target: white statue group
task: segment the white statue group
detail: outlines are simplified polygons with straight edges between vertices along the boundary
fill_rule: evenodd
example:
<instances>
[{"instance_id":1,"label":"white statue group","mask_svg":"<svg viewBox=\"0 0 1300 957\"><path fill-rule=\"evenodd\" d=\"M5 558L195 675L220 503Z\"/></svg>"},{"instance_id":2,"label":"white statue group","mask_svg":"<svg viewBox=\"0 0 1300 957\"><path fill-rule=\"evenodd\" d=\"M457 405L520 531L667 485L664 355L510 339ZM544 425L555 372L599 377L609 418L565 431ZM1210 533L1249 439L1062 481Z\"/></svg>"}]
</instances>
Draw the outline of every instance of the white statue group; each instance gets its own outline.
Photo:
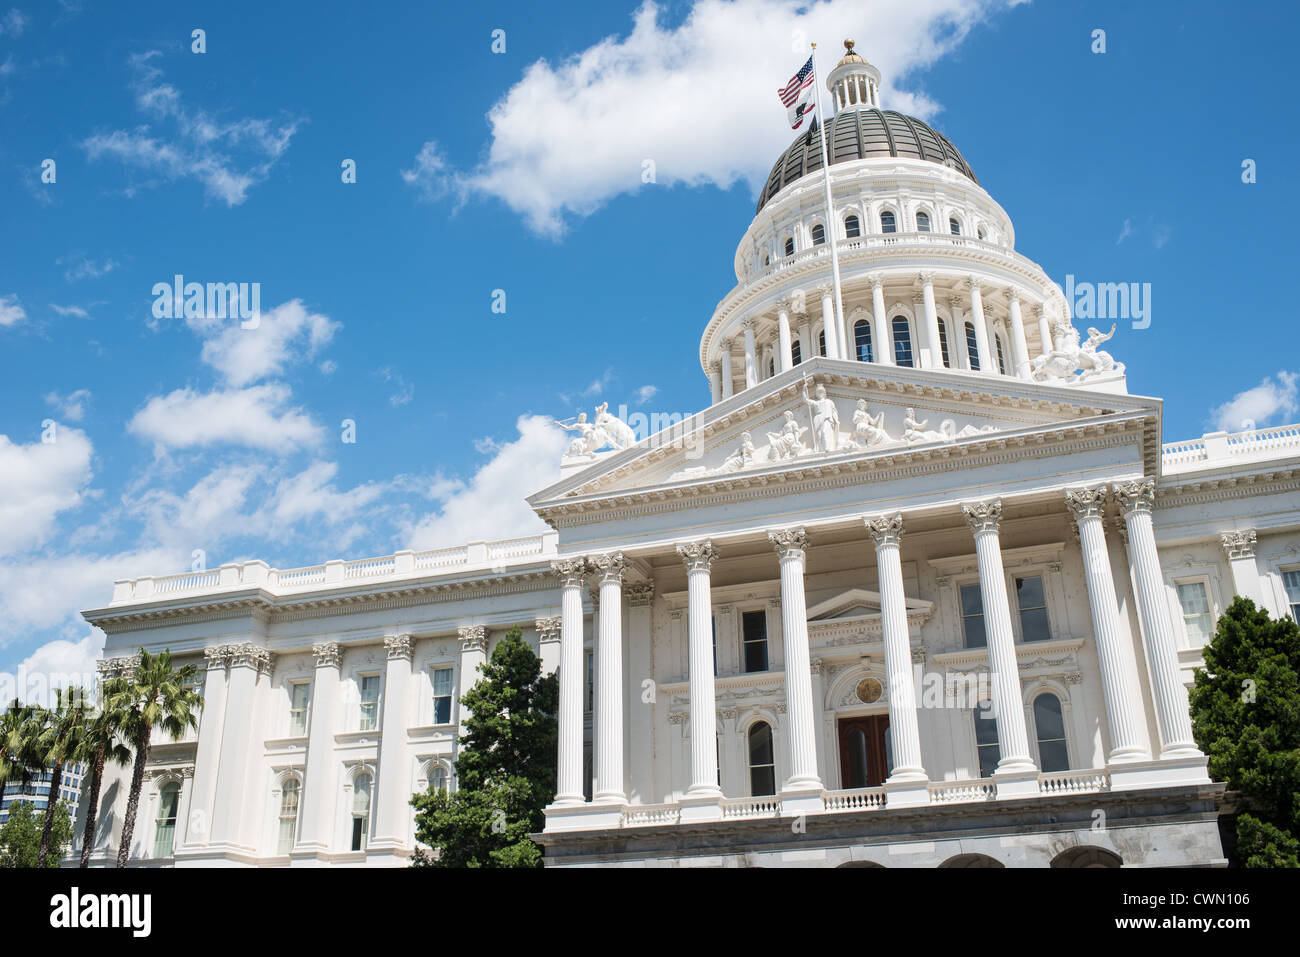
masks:
<instances>
[{"instance_id":1,"label":"white statue group","mask_svg":"<svg viewBox=\"0 0 1300 957\"><path fill-rule=\"evenodd\" d=\"M1081 343L1078 331L1071 325L1057 319L1052 324L1053 348L1051 352L1034 358L1031 364L1031 373L1037 381L1056 379L1071 381L1082 381L1109 373L1123 373L1125 368L1123 363L1116 362L1108 352L1098 349L1099 345L1113 337L1116 327L1114 323L1107 334L1093 327L1088 327L1088 338Z\"/></svg>"},{"instance_id":2,"label":"white statue group","mask_svg":"<svg viewBox=\"0 0 1300 957\"><path fill-rule=\"evenodd\" d=\"M566 458L591 459L597 452L609 447L624 449L636 443L637 439L633 430L622 420L608 411L608 402L596 406L596 417L594 423L588 420L585 412L579 414L572 424L557 422L559 426L567 431L578 432L577 436L571 441L566 452Z\"/></svg>"}]
</instances>

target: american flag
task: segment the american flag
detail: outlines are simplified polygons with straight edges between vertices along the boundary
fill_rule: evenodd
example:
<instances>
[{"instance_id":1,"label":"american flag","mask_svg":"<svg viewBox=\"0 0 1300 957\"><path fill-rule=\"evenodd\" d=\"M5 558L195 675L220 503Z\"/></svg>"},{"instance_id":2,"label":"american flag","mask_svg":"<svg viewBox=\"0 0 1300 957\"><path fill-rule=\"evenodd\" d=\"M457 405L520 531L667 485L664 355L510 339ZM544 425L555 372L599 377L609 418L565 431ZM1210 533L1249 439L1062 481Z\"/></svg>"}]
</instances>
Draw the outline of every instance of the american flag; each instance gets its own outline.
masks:
<instances>
[{"instance_id":1,"label":"american flag","mask_svg":"<svg viewBox=\"0 0 1300 957\"><path fill-rule=\"evenodd\" d=\"M808 60L790 80L785 87L777 92L782 102L786 106L792 129L799 129L807 116L812 114L815 94L814 85L815 81L813 59L810 55Z\"/></svg>"}]
</instances>

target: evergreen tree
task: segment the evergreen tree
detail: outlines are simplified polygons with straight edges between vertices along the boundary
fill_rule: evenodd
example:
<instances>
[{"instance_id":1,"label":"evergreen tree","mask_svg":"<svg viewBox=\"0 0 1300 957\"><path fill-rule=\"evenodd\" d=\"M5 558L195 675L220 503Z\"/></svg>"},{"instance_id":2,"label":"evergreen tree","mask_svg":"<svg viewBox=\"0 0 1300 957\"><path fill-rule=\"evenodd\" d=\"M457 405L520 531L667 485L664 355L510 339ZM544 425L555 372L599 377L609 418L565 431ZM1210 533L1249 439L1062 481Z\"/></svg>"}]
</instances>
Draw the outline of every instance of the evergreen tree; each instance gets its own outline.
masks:
<instances>
[{"instance_id":1,"label":"evergreen tree","mask_svg":"<svg viewBox=\"0 0 1300 957\"><path fill-rule=\"evenodd\" d=\"M456 768L458 790L451 794L432 788L414 797L418 840L436 849L436 854L416 853L415 866L466 867L541 867L541 849L527 837L545 826L543 810L556 794L556 769L558 682L554 675L541 676L540 662L515 627L496 645L489 661L482 668L482 678L461 698L461 705L469 711Z\"/></svg>"},{"instance_id":2,"label":"evergreen tree","mask_svg":"<svg viewBox=\"0 0 1300 957\"><path fill-rule=\"evenodd\" d=\"M42 844L42 820L29 801L18 801L10 806L8 819L0 829L0 868L57 868L72 840L73 828L67 803L61 800L56 803L52 817L44 865L38 865Z\"/></svg>"},{"instance_id":3,"label":"evergreen tree","mask_svg":"<svg viewBox=\"0 0 1300 957\"><path fill-rule=\"evenodd\" d=\"M1238 596L1219 620L1214 638L1204 647L1205 669L1197 671L1190 699L1196 743L1209 756L1209 775L1241 795L1241 809L1237 816L1236 862L1246 867L1297 867L1300 859L1300 628L1289 617L1275 620L1249 600Z\"/></svg>"}]
</instances>

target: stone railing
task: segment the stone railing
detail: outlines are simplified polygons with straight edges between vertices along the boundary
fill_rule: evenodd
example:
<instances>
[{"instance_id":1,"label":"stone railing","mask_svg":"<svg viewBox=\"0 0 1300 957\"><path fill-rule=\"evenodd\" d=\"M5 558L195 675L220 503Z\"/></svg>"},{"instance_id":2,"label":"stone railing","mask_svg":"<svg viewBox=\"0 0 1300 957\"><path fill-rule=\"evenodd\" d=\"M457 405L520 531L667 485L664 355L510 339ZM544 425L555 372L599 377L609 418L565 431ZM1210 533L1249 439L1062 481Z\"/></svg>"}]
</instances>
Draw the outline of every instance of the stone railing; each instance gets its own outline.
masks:
<instances>
[{"instance_id":1,"label":"stone railing","mask_svg":"<svg viewBox=\"0 0 1300 957\"><path fill-rule=\"evenodd\" d=\"M1110 784L1109 774L1103 770L1084 770L1080 771L1045 772L1039 775L1040 794L1083 793L1095 793L1109 790Z\"/></svg>"},{"instance_id":2,"label":"stone railing","mask_svg":"<svg viewBox=\"0 0 1300 957\"><path fill-rule=\"evenodd\" d=\"M881 250L919 247L934 250L961 249L1009 264L1013 263L1037 271L1038 267L1025 257L1004 246L973 237L930 232L912 232L906 233L878 234L839 240L837 250L843 267L857 259ZM829 258L829 246L822 244L781 258L758 270L745 281L751 283L788 270L794 269Z\"/></svg>"},{"instance_id":3,"label":"stone railing","mask_svg":"<svg viewBox=\"0 0 1300 957\"><path fill-rule=\"evenodd\" d=\"M627 807L623 812L621 820L621 827L633 827L677 824L680 817L680 807L675 804L660 804L658 805L637 805Z\"/></svg>"},{"instance_id":4,"label":"stone railing","mask_svg":"<svg viewBox=\"0 0 1300 957\"><path fill-rule=\"evenodd\" d=\"M930 804L967 803L995 800L996 796L996 784L987 778L973 780L950 782L933 782L928 785Z\"/></svg>"},{"instance_id":5,"label":"stone railing","mask_svg":"<svg viewBox=\"0 0 1300 957\"><path fill-rule=\"evenodd\" d=\"M779 799L773 796L762 796L764 797L724 798L722 804L722 813L724 819L779 817L781 812L781 803Z\"/></svg>"},{"instance_id":6,"label":"stone railing","mask_svg":"<svg viewBox=\"0 0 1300 957\"><path fill-rule=\"evenodd\" d=\"M260 560L226 564L216 569L188 572L174 575L120 580L115 583L111 605L216 592L259 588L274 594L283 594L313 588L401 578L459 569L493 568L556 554L557 535L552 531L536 536L491 542L473 542L460 546L416 552L408 550L385 556L348 561L334 560L317 565L283 570L275 569Z\"/></svg>"},{"instance_id":7,"label":"stone railing","mask_svg":"<svg viewBox=\"0 0 1300 957\"><path fill-rule=\"evenodd\" d=\"M884 787L828 791L823 794L824 811L831 813L836 812L880 809L885 807L886 796Z\"/></svg>"},{"instance_id":8,"label":"stone railing","mask_svg":"<svg viewBox=\"0 0 1300 957\"><path fill-rule=\"evenodd\" d=\"M1207 466L1223 463L1234 458L1265 456L1276 451L1292 451L1300 453L1300 425L1293 424L1262 429L1248 430L1234 433L1220 432L1209 433L1198 439L1167 443L1162 446L1162 463L1165 468L1181 469L1191 466Z\"/></svg>"}]
</instances>

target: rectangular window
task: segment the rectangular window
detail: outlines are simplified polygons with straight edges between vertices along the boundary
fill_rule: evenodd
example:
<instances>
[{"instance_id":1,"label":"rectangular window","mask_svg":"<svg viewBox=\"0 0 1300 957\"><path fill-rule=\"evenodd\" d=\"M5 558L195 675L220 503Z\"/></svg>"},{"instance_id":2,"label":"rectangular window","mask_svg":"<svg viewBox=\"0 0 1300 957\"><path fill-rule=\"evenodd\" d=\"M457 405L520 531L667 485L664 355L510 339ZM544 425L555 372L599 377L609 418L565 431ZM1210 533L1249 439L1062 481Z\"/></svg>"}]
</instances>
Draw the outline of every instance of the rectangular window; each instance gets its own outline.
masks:
<instances>
[{"instance_id":1,"label":"rectangular window","mask_svg":"<svg viewBox=\"0 0 1300 957\"><path fill-rule=\"evenodd\" d=\"M290 736L302 736L307 734L307 728L308 706L311 686L306 682L291 683L290 690Z\"/></svg>"},{"instance_id":2,"label":"rectangular window","mask_svg":"<svg viewBox=\"0 0 1300 957\"><path fill-rule=\"evenodd\" d=\"M592 713L594 706L594 652L586 652L586 677L585 681L584 710L588 713Z\"/></svg>"},{"instance_id":3,"label":"rectangular window","mask_svg":"<svg viewBox=\"0 0 1300 957\"><path fill-rule=\"evenodd\" d=\"M360 677L360 710L359 731L376 730L378 722L378 710L379 688L380 679L378 675L366 675Z\"/></svg>"},{"instance_id":4,"label":"rectangular window","mask_svg":"<svg viewBox=\"0 0 1300 957\"><path fill-rule=\"evenodd\" d=\"M1189 642L1192 647L1202 647L1213 635L1213 621L1205 582L1197 581L1177 584L1177 592L1182 611L1184 623Z\"/></svg>"},{"instance_id":5,"label":"rectangular window","mask_svg":"<svg viewBox=\"0 0 1300 957\"><path fill-rule=\"evenodd\" d=\"M767 619L765 610L743 612L742 619L744 669L746 673L768 671Z\"/></svg>"},{"instance_id":6,"label":"rectangular window","mask_svg":"<svg viewBox=\"0 0 1300 957\"><path fill-rule=\"evenodd\" d=\"M1300 569L1283 571L1283 579L1292 616L1300 624Z\"/></svg>"},{"instance_id":7,"label":"rectangular window","mask_svg":"<svg viewBox=\"0 0 1300 957\"><path fill-rule=\"evenodd\" d=\"M999 762L1000 756L996 722L990 702L982 702L973 712L979 765L981 778L991 777Z\"/></svg>"},{"instance_id":8,"label":"rectangular window","mask_svg":"<svg viewBox=\"0 0 1300 957\"><path fill-rule=\"evenodd\" d=\"M452 688L452 668L436 668L432 674L433 696L433 724L448 724L451 720Z\"/></svg>"},{"instance_id":9,"label":"rectangular window","mask_svg":"<svg viewBox=\"0 0 1300 957\"><path fill-rule=\"evenodd\" d=\"M1015 587L1020 619L1022 641L1027 642L1049 640L1051 636L1047 613L1044 587L1041 575L1015 579Z\"/></svg>"},{"instance_id":10,"label":"rectangular window","mask_svg":"<svg viewBox=\"0 0 1300 957\"><path fill-rule=\"evenodd\" d=\"M987 642L980 587L977 583L962 585L959 590L965 648L987 647Z\"/></svg>"}]
</instances>

